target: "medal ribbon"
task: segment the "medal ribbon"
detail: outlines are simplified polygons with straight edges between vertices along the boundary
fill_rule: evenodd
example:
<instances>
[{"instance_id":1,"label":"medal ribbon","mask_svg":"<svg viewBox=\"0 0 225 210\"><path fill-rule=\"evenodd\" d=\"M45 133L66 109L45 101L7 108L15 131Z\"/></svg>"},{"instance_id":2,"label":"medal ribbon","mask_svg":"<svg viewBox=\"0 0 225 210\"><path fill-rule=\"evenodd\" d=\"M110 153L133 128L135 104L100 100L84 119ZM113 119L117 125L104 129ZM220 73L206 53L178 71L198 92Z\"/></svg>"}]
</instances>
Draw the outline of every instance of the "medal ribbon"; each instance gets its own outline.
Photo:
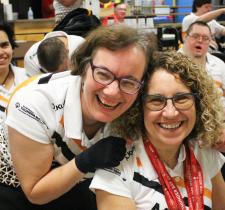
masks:
<instances>
[{"instance_id":1,"label":"medal ribbon","mask_svg":"<svg viewBox=\"0 0 225 210\"><path fill-rule=\"evenodd\" d=\"M203 176L201 168L190 146L186 146L186 157L184 165L184 178L186 190L187 189L189 210L204 210L203 197L204 186L203 181ZM155 169L159 177L159 180L161 184L169 210L186 210L185 204L178 188L171 177L166 169L164 164L161 160L156 150L150 141L146 140L144 143L145 149L151 162Z\"/></svg>"}]
</instances>

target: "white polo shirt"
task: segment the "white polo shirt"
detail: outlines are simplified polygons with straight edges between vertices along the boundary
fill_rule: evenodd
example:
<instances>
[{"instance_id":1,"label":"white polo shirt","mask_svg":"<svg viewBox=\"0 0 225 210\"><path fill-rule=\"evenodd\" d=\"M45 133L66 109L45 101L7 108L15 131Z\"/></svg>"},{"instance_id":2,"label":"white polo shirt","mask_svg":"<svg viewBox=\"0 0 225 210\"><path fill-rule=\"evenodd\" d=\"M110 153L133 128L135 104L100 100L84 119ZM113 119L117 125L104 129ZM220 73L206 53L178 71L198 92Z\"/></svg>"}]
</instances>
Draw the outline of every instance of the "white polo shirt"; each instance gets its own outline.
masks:
<instances>
[{"instance_id":1,"label":"white polo shirt","mask_svg":"<svg viewBox=\"0 0 225 210\"><path fill-rule=\"evenodd\" d=\"M131 199L135 202L137 210L149 210L151 209L164 210L168 208L158 176L151 163L145 150L142 139L139 140L128 146L126 156L119 166L115 168L97 170L90 186L91 189L100 189L116 195L123 196ZM204 184L204 203L205 209L211 209L212 205L212 186L211 179L219 172L225 161L225 157L220 153L212 149L200 149L197 142L195 140L193 151L203 170ZM186 155L184 147L181 147L180 153L178 159L178 163L173 170L166 166L169 173L172 177L180 191L186 205L188 205L187 194L185 187L183 172L183 166Z\"/></svg>"},{"instance_id":2,"label":"white polo shirt","mask_svg":"<svg viewBox=\"0 0 225 210\"><path fill-rule=\"evenodd\" d=\"M53 144L55 150L53 159L62 165L70 160L87 148L96 143L97 141L106 136L106 128L102 128L92 139L88 139L88 138L83 131L83 122L80 98L81 78L80 76L74 76L70 74L70 71L53 74L46 74L40 75L29 85L23 87L14 94L10 102L8 109L6 124L33 140L45 144Z\"/></svg>"}]
</instances>

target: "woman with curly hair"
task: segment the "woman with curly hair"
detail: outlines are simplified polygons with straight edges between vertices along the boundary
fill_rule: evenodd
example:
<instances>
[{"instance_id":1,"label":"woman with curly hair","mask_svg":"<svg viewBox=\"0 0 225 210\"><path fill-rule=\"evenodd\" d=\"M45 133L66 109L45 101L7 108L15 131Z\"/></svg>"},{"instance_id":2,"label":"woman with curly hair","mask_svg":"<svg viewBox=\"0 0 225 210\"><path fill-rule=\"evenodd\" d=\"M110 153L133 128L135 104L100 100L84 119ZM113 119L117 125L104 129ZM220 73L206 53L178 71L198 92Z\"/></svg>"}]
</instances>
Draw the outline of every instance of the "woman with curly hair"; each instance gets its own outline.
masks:
<instances>
[{"instance_id":1,"label":"woman with curly hair","mask_svg":"<svg viewBox=\"0 0 225 210\"><path fill-rule=\"evenodd\" d=\"M192 210L215 209L225 209L225 202L224 198L225 186L220 170L225 161L224 157L217 151L213 150L211 146L215 144L221 133L224 128L223 121L223 109L220 101L220 97L213 85L213 81L206 75L204 70L200 68L185 56L179 53L165 52L156 54L149 68L148 76L144 83L144 89L140 98L130 111L125 114L112 124L112 132L127 139L134 139L127 146L127 152L124 159L118 167L97 171L90 187L96 191L98 209L117 210L129 209L130 210L142 210L159 209L180 210L187 209Z\"/></svg>"}]
</instances>

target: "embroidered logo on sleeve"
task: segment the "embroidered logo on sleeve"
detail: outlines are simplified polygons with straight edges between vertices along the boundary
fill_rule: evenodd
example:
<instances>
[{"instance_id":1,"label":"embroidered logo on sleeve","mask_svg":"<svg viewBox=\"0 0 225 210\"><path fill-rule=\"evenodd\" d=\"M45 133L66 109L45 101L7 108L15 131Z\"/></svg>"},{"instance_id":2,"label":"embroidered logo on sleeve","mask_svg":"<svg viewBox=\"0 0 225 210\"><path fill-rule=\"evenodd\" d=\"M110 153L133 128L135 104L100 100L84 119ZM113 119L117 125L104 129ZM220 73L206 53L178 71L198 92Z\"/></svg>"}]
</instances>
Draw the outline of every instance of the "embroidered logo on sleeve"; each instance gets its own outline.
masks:
<instances>
[{"instance_id":1,"label":"embroidered logo on sleeve","mask_svg":"<svg viewBox=\"0 0 225 210\"><path fill-rule=\"evenodd\" d=\"M33 119L46 126L47 129L49 129L45 122L42 120L41 120L39 116L38 116L31 110L27 107L23 105L22 105L18 102L16 103L15 104L16 109L29 117Z\"/></svg>"}]
</instances>

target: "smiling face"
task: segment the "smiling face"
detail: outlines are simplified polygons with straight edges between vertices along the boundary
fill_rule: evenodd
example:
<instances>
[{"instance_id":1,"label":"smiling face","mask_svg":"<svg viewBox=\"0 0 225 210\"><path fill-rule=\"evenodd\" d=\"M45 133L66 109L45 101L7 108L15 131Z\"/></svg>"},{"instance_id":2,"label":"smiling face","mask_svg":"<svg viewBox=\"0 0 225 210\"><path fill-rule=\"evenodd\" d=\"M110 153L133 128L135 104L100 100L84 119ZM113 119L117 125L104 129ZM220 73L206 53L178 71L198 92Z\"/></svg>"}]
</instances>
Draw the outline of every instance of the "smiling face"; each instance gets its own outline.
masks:
<instances>
[{"instance_id":1,"label":"smiling face","mask_svg":"<svg viewBox=\"0 0 225 210\"><path fill-rule=\"evenodd\" d=\"M193 25L192 29L189 33L185 38L184 43L185 43L184 46L186 52L188 56L199 58L206 56L206 54L208 51L210 40L205 42L203 37L209 37L207 38L211 39L211 34L209 28L206 26L199 25L195 24L197 25ZM201 36L198 38L196 38L196 36Z\"/></svg>"},{"instance_id":2,"label":"smiling face","mask_svg":"<svg viewBox=\"0 0 225 210\"><path fill-rule=\"evenodd\" d=\"M106 86L102 85L98 83L93 79L91 66L88 65L83 83L81 94L81 99L84 121L90 123L105 122L110 122L121 115L124 112L132 105L136 98L138 93L134 94L127 94L123 92L119 89L119 85L117 80ZM145 56L144 52L139 48L135 46L131 46L122 50L111 51L105 48L99 48L96 52L92 59L94 66L100 66L106 68L114 74L117 78L126 77L132 78L141 81L146 63Z\"/></svg>"},{"instance_id":3,"label":"smiling face","mask_svg":"<svg viewBox=\"0 0 225 210\"><path fill-rule=\"evenodd\" d=\"M196 112L195 105L192 105L189 109L181 111L177 110L173 105L172 100L167 100L167 104L162 110L158 111L152 111L144 106L144 122L146 131L148 137L156 148L161 149L178 148L185 138L189 135L193 128L195 124L196 120ZM172 97L179 93L189 93L191 92L181 81L177 75L176 78L173 74L169 73L163 69L159 69L155 72L154 72L148 84L149 84L147 94L150 95L161 95L167 97Z\"/></svg>"},{"instance_id":4,"label":"smiling face","mask_svg":"<svg viewBox=\"0 0 225 210\"><path fill-rule=\"evenodd\" d=\"M8 38L7 34L3 31L0 30L0 72L7 71L12 58L13 50Z\"/></svg>"}]
</instances>

